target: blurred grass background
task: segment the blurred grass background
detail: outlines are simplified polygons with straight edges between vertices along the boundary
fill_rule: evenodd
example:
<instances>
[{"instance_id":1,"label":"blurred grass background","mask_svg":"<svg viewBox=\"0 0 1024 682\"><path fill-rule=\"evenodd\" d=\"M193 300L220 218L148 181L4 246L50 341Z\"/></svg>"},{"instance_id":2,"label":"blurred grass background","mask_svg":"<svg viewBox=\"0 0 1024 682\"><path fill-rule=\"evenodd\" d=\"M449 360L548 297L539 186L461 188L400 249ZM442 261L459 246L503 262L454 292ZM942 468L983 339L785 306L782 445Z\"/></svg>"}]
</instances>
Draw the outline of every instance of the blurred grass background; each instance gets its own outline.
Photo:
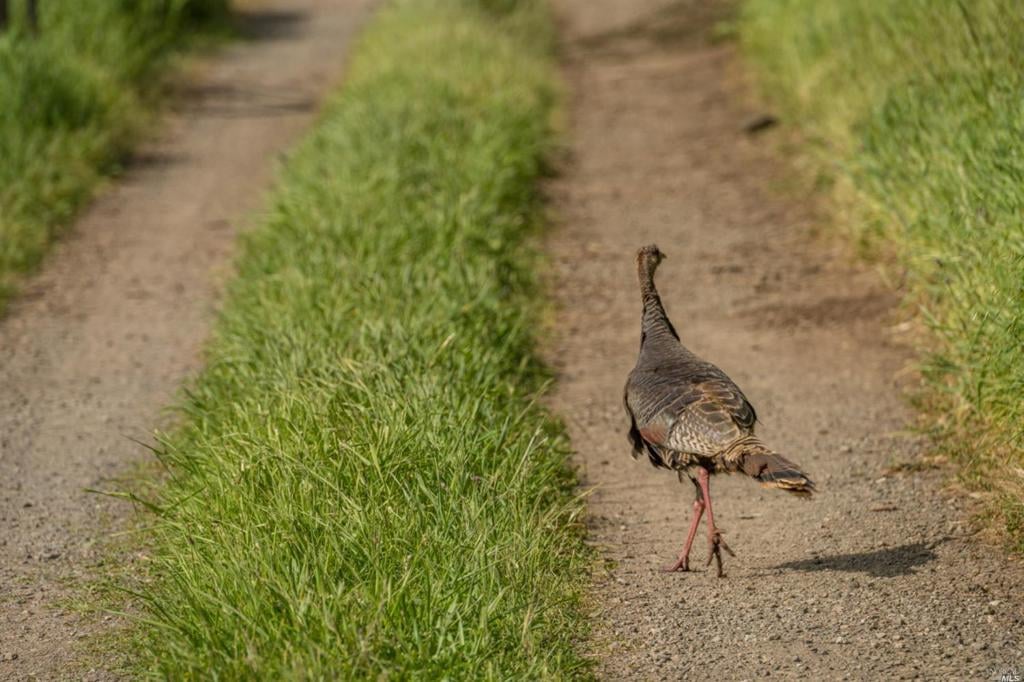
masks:
<instances>
[{"instance_id":1,"label":"blurred grass background","mask_svg":"<svg viewBox=\"0 0 1024 682\"><path fill-rule=\"evenodd\" d=\"M961 478L970 488L984 493L1015 550L1024 551L1024 10L1013 0L872 0L744 0L739 27L743 47L762 79L765 89L805 135L819 175L830 182L837 222L866 252L893 258L906 272L909 299L930 331L921 348L926 389L919 397L941 446L961 465Z\"/></svg>"},{"instance_id":2,"label":"blurred grass background","mask_svg":"<svg viewBox=\"0 0 1024 682\"><path fill-rule=\"evenodd\" d=\"M166 679L547 679L587 675L574 645L586 632L579 605L588 565L563 429L537 402L548 379L533 354L541 304L533 274L536 254L526 241L542 220L538 191L556 102L551 21L541 0L394 0L379 14L358 42L344 87L327 107L318 126L287 160L265 223L244 237L239 269L207 353L207 367L184 401L185 426L167 439L161 459L170 474L158 497L151 580L139 587L146 613L139 651L153 676Z\"/></svg>"},{"instance_id":3,"label":"blurred grass background","mask_svg":"<svg viewBox=\"0 0 1024 682\"><path fill-rule=\"evenodd\" d=\"M9 0L10 24L0 35L0 312L20 273L37 265L47 246L94 190L102 176L113 171L132 146L155 91L153 78L176 49L197 35L199 29L223 25L229 0L39 0L39 30L34 36L25 22L25 0Z\"/></svg>"}]
</instances>

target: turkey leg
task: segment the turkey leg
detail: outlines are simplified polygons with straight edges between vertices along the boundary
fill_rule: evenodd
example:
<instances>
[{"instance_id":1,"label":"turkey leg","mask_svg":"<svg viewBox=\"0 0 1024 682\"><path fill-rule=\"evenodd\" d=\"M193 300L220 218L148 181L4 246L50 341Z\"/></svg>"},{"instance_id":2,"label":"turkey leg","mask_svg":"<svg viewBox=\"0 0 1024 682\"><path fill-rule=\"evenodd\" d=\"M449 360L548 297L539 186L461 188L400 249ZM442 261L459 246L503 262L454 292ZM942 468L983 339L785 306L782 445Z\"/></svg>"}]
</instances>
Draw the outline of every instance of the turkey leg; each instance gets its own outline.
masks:
<instances>
[{"instance_id":1,"label":"turkey leg","mask_svg":"<svg viewBox=\"0 0 1024 682\"><path fill-rule=\"evenodd\" d=\"M713 558L716 562L717 574L719 578L723 577L721 550L722 548L732 556L736 556L722 538L714 522L712 504L709 488L709 472L701 466L698 470L698 481L707 509L707 520L709 544L709 555L707 563L709 567Z\"/></svg>"},{"instance_id":2,"label":"turkey leg","mask_svg":"<svg viewBox=\"0 0 1024 682\"><path fill-rule=\"evenodd\" d=\"M679 557L677 562L673 565L662 569L666 572L685 571L689 571L689 565L688 558L705 506L703 495L700 487L697 482L691 478L696 490L696 498L693 504L693 513L685 544Z\"/></svg>"}]
</instances>

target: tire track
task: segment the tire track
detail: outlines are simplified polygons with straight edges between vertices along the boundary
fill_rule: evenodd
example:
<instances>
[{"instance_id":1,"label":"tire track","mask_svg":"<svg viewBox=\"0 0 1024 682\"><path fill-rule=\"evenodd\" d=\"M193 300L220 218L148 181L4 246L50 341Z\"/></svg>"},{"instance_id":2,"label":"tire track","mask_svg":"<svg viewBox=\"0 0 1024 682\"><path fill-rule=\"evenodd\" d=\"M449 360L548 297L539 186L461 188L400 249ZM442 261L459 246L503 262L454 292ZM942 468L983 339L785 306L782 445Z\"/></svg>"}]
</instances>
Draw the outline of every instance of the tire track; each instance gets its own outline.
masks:
<instances>
[{"instance_id":1,"label":"tire track","mask_svg":"<svg viewBox=\"0 0 1024 682\"><path fill-rule=\"evenodd\" d=\"M197 369L218 291L232 253L235 229L259 204L271 180L275 160L311 122L324 95L340 77L350 41L366 13L370 0L261 0L245 4L240 16L243 39L203 64L158 141L141 150L128 172L87 211L49 257L43 271L29 282L0 325L0 670L1 679L104 679L116 675L108 670L85 670L74 661L81 641L115 626L110 617L84 617L68 608L67 599L80 594L73 587L107 573L97 542L128 515L128 507L86 492L87 488L117 487L106 482L143 458L144 451L129 439L147 441L181 383Z\"/></svg>"},{"instance_id":2,"label":"tire track","mask_svg":"<svg viewBox=\"0 0 1024 682\"><path fill-rule=\"evenodd\" d=\"M960 499L944 493L939 472L893 473L893 464L913 462L922 445L903 431L910 416L901 396L910 354L893 331L895 299L872 274L811 237L815 223L809 207L781 199L770 187L784 169L743 126L755 117L734 74L734 48L708 40L722 5L700 1L556 0L571 93L572 163L550 189L562 226L550 240L558 287L561 337L551 355L561 379L553 403L567 421L590 498L590 534L609 564L593 586L595 630L589 645L603 677L617 679L758 679L763 677L845 679L985 679L1013 669L1024 674L1020 564L971 539ZM738 477L713 479L716 518L737 558L726 557L727 579L716 580L711 573L661 574L657 568L675 558L688 524L692 487L629 457L620 392L639 345L640 304L633 264L635 248L653 240L669 255L657 280L669 313L687 346L732 375L757 407L765 440L807 468L822 492L808 504ZM707 548L698 541L692 560L701 567Z\"/></svg>"}]
</instances>

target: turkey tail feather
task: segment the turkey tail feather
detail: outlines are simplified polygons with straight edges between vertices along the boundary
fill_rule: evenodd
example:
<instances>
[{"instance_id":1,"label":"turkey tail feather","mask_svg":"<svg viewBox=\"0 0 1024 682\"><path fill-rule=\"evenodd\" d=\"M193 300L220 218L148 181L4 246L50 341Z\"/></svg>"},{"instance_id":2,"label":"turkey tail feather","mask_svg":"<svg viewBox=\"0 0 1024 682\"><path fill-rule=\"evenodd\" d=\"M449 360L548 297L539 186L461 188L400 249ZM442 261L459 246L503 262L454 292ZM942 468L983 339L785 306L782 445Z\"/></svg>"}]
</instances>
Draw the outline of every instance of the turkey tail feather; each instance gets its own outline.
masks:
<instances>
[{"instance_id":1,"label":"turkey tail feather","mask_svg":"<svg viewBox=\"0 0 1024 682\"><path fill-rule=\"evenodd\" d=\"M799 466L758 443L748 445L741 453L739 467L744 473L758 480L765 486L778 488L797 495L810 496L815 490L814 484Z\"/></svg>"}]
</instances>

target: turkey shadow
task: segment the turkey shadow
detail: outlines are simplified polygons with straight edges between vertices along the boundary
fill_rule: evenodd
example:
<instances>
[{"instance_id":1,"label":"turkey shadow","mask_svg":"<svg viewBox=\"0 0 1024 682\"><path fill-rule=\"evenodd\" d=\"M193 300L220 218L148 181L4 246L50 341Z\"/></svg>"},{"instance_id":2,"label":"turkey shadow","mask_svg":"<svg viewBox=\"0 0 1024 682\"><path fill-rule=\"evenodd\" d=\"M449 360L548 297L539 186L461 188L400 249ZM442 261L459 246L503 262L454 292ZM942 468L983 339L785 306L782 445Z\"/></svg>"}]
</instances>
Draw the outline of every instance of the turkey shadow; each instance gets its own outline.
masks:
<instances>
[{"instance_id":1,"label":"turkey shadow","mask_svg":"<svg viewBox=\"0 0 1024 682\"><path fill-rule=\"evenodd\" d=\"M933 548L947 539L936 542L920 542L865 552L821 557L778 564L774 569L812 572L817 571L831 571L860 572L875 577L894 577L914 574L914 569L934 561L937 557Z\"/></svg>"}]
</instances>

